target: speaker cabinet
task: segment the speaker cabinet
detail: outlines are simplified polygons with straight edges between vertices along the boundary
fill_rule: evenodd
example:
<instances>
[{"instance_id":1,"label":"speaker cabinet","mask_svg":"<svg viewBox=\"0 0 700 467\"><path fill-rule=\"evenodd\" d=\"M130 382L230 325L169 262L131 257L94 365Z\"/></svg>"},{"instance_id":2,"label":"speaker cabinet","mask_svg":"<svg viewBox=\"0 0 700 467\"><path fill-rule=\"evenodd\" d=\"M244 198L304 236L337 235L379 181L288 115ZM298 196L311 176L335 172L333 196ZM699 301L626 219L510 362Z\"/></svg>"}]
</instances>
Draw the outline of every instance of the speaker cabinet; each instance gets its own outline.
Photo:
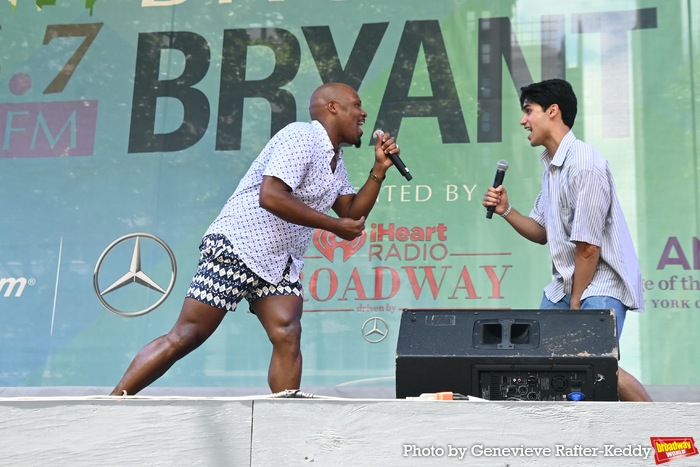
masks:
<instances>
[{"instance_id":1,"label":"speaker cabinet","mask_svg":"<svg viewBox=\"0 0 700 467\"><path fill-rule=\"evenodd\" d=\"M403 398L428 393L447 391L494 400L563 401L618 401L617 376L619 350L616 332L616 322L613 310L451 310L403 309L397 344L396 367L396 398Z\"/></svg>"}]
</instances>

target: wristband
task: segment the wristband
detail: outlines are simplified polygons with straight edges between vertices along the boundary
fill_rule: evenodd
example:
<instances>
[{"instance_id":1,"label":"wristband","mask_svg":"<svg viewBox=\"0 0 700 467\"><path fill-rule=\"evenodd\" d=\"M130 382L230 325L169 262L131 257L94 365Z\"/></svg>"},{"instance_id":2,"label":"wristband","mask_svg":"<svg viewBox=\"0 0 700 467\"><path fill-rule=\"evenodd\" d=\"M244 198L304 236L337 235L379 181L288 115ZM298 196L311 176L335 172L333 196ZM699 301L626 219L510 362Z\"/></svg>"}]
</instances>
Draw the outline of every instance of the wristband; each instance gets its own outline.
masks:
<instances>
[{"instance_id":1,"label":"wristband","mask_svg":"<svg viewBox=\"0 0 700 467\"><path fill-rule=\"evenodd\" d=\"M372 170L370 170L369 174L370 178L376 182L381 184L385 179L386 178L386 174L383 178L380 178L374 174Z\"/></svg>"},{"instance_id":2,"label":"wristband","mask_svg":"<svg viewBox=\"0 0 700 467\"><path fill-rule=\"evenodd\" d=\"M505 212L502 215L501 213L501 217L506 218L510 213L512 209L512 207L509 202L509 205Z\"/></svg>"}]
</instances>

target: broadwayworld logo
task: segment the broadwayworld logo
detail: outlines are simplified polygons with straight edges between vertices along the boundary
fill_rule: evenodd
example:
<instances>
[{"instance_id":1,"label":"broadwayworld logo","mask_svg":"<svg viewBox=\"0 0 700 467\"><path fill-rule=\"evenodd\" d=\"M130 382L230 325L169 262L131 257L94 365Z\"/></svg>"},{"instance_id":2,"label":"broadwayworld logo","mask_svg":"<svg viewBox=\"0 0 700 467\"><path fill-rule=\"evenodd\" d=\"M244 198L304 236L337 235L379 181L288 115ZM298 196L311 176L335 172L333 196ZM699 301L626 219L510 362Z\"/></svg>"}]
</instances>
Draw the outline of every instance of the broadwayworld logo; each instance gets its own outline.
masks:
<instances>
[{"instance_id":1,"label":"broadwayworld logo","mask_svg":"<svg viewBox=\"0 0 700 467\"><path fill-rule=\"evenodd\" d=\"M24 290L27 285L32 286L36 283L34 278L28 279L24 277L19 277L17 278L0 278L0 297L13 297L18 298L22 296Z\"/></svg>"},{"instance_id":2,"label":"broadwayworld logo","mask_svg":"<svg viewBox=\"0 0 700 467\"><path fill-rule=\"evenodd\" d=\"M651 443L655 451L655 461L657 465L660 464L670 462L670 461L695 455L698 455L699 452L693 437L651 437Z\"/></svg>"}]
</instances>

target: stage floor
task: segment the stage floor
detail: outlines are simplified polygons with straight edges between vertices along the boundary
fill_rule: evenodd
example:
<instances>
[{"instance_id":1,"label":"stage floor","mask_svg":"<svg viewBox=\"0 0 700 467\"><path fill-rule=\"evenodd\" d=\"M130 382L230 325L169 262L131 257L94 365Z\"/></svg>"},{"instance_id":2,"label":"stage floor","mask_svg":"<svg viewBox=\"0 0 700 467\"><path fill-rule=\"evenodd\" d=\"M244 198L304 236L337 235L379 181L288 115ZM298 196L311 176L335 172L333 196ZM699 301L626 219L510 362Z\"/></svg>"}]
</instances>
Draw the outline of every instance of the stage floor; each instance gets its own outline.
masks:
<instances>
[{"instance_id":1,"label":"stage floor","mask_svg":"<svg viewBox=\"0 0 700 467\"><path fill-rule=\"evenodd\" d=\"M140 395L153 396L221 397L239 397L269 395L269 389L264 387L162 387L155 385L145 389ZM56 397L107 396L111 391L111 387L90 386L70 387L56 386L58 387L0 387L0 397ZM302 391L321 396L354 399L395 399L395 388L391 386L329 386L325 387L303 387ZM646 385L645 387L655 402L700 402L700 385Z\"/></svg>"},{"instance_id":2,"label":"stage floor","mask_svg":"<svg viewBox=\"0 0 700 467\"><path fill-rule=\"evenodd\" d=\"M374 465L389 466L426 465L517 466L650 466L655 464L652 437L682 437L700 439L700 403L684 402L627 403L617 402L534 402L434 401L332 398L327 396L281 399L268 396L228 397L143 396L117 397L94 396L0 397L0 464L18 466L89 466L100 465L305 466ZM673 467L698 466L700 456L674 459Z\"/></svg>"}]
</instances>

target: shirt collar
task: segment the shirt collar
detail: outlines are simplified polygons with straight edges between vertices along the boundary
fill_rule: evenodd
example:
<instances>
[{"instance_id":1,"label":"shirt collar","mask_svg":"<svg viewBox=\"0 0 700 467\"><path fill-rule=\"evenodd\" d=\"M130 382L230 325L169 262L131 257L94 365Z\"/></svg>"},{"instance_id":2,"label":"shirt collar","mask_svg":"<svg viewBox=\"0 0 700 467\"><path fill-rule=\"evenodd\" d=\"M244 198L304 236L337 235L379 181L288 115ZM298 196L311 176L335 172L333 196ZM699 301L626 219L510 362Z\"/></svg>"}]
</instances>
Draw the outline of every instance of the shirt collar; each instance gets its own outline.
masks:
<instances>
[{"instance_id":1,"label":"shirt collar","mask_svg":"<svg viewBox=\"0 0 700 467\"><path fill-rule=\"evenodd\" d=\"M320 122L316 120L312 120L311 124L315 129L317 131L325 136L323 144L323 151L326 152L329 162L335 154L332 142L325 128ZM342 146L338 152L338 161L342 160L343 152Z\"/></svg>"},{"instance_id":2,"label":"shirt collar","mask_svg":"<svg viewBox=\"0 0 700 467\"><path fill-rule=\"evenodd\" d=\"M564 163L570 148L576 140L576 138L571 129L569 130L560 143L553 157L550 160L550 155L547 149L544 150L540 158L545 167L554 166L561 167Z\"/></svg>"}]
</instances>

